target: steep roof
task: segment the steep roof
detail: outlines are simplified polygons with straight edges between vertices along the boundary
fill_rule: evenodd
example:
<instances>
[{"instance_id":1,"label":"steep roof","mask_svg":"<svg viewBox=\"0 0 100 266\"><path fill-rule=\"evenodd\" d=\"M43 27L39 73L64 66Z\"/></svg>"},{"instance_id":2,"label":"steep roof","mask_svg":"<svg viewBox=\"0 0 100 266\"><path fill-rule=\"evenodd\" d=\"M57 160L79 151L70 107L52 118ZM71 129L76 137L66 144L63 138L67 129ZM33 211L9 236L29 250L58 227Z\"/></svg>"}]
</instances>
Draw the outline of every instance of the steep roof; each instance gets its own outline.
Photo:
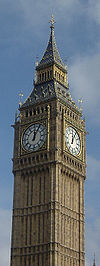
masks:
<instances>
[{"instance_id":1,"label":"steep roof","mask_svg":"<svg viewBox=\"0 0 100 266\"><path fill-rule=\"evenodd\" d=\"M54 33L54 19L52 15L51 22L51 27L50 25L51 31L50 38L45 52L41 60L36 68L37 70L43 68L47 65L54 63L56 63L59 67L63 68L63 69L66 73L66 70L61 58L59 52L57 48L56 41Z\"/></svg>"}]
</instances>

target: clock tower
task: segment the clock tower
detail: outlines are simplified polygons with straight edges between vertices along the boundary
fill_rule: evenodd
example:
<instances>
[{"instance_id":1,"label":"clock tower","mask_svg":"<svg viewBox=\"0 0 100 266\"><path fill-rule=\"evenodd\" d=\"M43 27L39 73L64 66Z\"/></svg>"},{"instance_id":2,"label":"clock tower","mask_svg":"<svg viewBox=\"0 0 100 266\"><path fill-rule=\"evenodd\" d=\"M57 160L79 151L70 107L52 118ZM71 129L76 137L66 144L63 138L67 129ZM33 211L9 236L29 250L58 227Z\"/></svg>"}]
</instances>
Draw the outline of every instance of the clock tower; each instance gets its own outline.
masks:
<instances>
[{"instance_id":1,"label":"clock tower","mask_svg":"<svg viewBox=\"0 0 100 266\"><path fill-rule=\"evenodd\" d=\"M14 146L13 163L14 185L13 211L12 226L11 261L11 266L81 266L85 266L84 230L84 183L86 176L85 147L85 137L86 133L85 126L85 122L82 118L81 109L77 107L70 94L68 82L67 66L64 65L60 57L56 44L54 32L54 20L52 16L50 29L51 28L50 38L45 52L41 60L36 66L36 75L34 83L34 87L30 95L20 107L19 119L16 118L14 126Z\"/></svg>"}]
</instances>

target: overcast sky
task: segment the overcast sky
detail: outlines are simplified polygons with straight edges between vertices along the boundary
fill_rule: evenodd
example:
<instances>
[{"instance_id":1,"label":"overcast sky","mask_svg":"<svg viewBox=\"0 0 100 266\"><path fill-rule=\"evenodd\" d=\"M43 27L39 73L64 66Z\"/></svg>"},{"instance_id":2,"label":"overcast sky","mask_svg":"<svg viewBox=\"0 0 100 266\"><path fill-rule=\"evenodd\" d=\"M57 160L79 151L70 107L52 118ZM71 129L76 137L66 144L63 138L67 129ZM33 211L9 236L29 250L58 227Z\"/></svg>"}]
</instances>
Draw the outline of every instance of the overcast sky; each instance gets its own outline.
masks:
<instances>
[{"instance_id":1,"label":"overcast sky","mask_svg":"<svg viewBox=\"0 0 100 266\"><path fill-rule=\"evenodd\" d=\"M37 55L40 60L46 48L50 32L49 21L53 12L56 21L55 26L55 35L58 48L63 61L67 60L69 76L70 91L73 99L78 103L80 96L83 100L83 114L86 120L86 128L88 132L87 137L87 179L85 183L85 195L86 239L86 266L93 266L94 251L96 255L96 265L100 266L100 0L31 0L0 0L0 103L0 123L1 127L0 134L1 156L0 160L1 164L0 171L1 176L0 179L0 266L9 266L10 248L11 224L11 215L13 195L13 187L12 164L11 159L13 155L13 129L11 126L14 122L15 111L18 107L20 90L22 90L24 95L24 99L29 95L32 89L32 82L34 75L34 69Z\"/></svg>"}]
</instances>

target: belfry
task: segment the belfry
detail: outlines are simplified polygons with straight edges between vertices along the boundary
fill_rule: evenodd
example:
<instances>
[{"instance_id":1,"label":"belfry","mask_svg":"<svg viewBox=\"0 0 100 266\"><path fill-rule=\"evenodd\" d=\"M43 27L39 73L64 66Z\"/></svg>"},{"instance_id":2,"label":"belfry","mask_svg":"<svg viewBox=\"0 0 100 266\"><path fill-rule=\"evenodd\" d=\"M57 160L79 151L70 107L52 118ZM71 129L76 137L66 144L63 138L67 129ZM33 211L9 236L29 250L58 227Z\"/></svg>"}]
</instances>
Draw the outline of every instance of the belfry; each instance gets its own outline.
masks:
<instances>
[{"instance_id":1,"label":"belfry","mask_svg":"<svg viewBox=\"0 0 100 266\"><path fill-rule=\"evenodd\" d=\"M84 183L86 176L86 157L85 138L86 134L85 125L85 121L82 117L81 108L78 107L72 99L68 83L68 77L67 66L63 63L57 48L54 31L54 20L52 15L50 29L50 36L46 50L41 60L36 66L36 74L34 82L34 87L30 95L23 104L20 104L19 111L19 118L15 118L14 131L14 144L13 163L14 185L13 211L12 226L11 261L11 266L85 266L84 228Z\"/></svg>"}]
</instances>

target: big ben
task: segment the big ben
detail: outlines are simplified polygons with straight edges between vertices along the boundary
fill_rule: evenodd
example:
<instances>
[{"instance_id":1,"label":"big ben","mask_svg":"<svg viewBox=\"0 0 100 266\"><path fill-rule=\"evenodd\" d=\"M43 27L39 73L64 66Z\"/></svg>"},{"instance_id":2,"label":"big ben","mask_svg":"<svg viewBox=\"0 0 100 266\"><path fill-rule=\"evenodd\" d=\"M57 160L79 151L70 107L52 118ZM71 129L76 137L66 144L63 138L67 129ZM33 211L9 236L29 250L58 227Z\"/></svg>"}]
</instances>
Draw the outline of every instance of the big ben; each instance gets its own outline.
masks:
<instances>
[{"instance_id":1,"label":"big ben","mask_svg":"<svg viewBox=\"0 0 100 266\"><path fill-rule=\"evenodd\" d=\"M50 36L46 50L41 60L36 66L36 74L34 82L34 87L30 95L23 104L19 107L19 119L15 118L14 131L14 146L13 163L14 185L12 228L11 259L11 266L85 266L84 227L84 182L86 177L85 142L85 137L86 133L85 126L85 121L82 117L81 108L77 107L74 101L72 100L68 83L68 78L67 67L63 64L56 45L54 30L54 20L52 15L50 29Z\"/></svg>"}]
</instances>

